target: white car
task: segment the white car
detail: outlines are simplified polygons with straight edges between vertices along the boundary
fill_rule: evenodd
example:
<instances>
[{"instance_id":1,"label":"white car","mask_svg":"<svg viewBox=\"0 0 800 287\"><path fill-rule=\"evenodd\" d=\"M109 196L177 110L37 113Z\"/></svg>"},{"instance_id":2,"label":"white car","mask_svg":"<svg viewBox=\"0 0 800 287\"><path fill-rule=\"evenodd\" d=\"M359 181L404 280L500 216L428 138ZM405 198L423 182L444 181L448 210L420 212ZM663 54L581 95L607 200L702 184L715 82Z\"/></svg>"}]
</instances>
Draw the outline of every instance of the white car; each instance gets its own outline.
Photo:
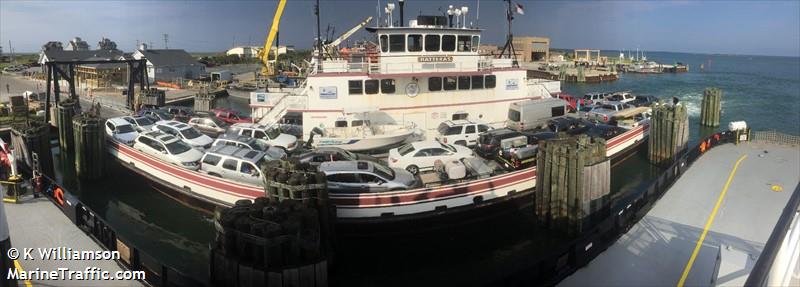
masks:
<instances>
[{"instance_id":1,"label":"white car","mask_svg":"<svg viewBox=\"0 0 800 287\"><path fill-rule=\"evenodd\" d=\"M105 124L105 131L106 135L118 141L129 145L133 144L134 141L138 135L137 130L129 123L120 117L108 119Z\"/></svg>"},{"instance_id":2,"label":"white car","mask_svg":"<svg viewBox=\"0 0 800 287\"><path fill-rule=\"evenodd\" d=\"M635 100L637 98L629 92L617 92L606 98L605 99L606 102L614 102L629 103Z\"/></svg>"},{"instance_id":3,"label":"white car","mask_svg":"<svg viewBox=\"0 0 800 287\"><path fill-rule=\"evenodd\" d=\"M124 116L123 119L132 125L140 132L144 132L151 131L155 123L149 118L144 116Z\"/></svg>"},{"instance_id":4,"label":"white car","mask_svg":"<svg viewBox=\"0 0 800 287\"><path fill-rule=\"evenodd\" d=\"M426 141L409 143L398 148L391 149L389 152L388 163L390 167L405 169L413 174L417 174L421 170L433 169L434 163L438 160L445 162L474 157L473 151L466 147L458 145L445 144L435 140L433 141Z\"/></svg>"},{"instance_id":5,"label":"white car","mask_svg":"<svg viewBox=\"0 0 800 287\"><path fill-rule=\"evenodd\" d=\"M136 149L155 157L187 169L193 170L197 170L201 167L199 163L203 155L203 153L187 144L177 137L156 131L141 134L137 137L133 146Z\"/></svg>"},{"instance_id":6,"label":"white car","mask_svg":"<svg viewBox=\"0 0 800 287\"><path fill-rule=\"evenodd\" d=\"M212 138L199 132L187 124L172 120L167 121L158 121L152 128L153 131L160 131L173 136L177 137L193 147L202 148L209 148L213 142Z\"/></svg>"},{"instance_id":7,"label":"white car","mask_svg":"<svg viewBox=\"0 0 800 287\"><path fill-rule=\"evenodd\" d=\"M448 120L440 124L437 129L438 133L436 140L445 143L471 147L476 145L480 134L492 129L488 125L467 120L453 120L455 121Z\"/></svg>"},{"instance_id":8,"label":"white car","mask_svg":"<svg viewBox=\"0 0 800 287\"><path fill-rule=\"evenodd\" d=\"M276 126L268 126L252 123L235 123L228 129L227 134L244 135L264 141L268 145L284 148L287 152L291 152L297 148L297 138L291 135L282 133Z\"/></svg>"}]
</instances>

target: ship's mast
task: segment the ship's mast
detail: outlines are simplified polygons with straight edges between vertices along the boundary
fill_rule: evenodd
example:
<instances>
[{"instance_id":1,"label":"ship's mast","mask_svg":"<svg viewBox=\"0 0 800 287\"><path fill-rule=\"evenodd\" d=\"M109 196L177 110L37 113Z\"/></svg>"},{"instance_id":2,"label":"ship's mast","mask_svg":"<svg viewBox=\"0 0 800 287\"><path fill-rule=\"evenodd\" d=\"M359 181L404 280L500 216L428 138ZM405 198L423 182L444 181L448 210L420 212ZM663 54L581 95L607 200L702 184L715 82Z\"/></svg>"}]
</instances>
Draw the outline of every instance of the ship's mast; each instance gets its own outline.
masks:
<instances>
[{"instance_id":1,"label":"ship's mast","mask_svg":"<svg viewBox=\"0 0 800 287\"><path fill-rule=\"evenodd\" d=\"M510 0L505 0L507 3L507 26L508 24L507 40L503 49L499 56L501 58L505 56L507 50L508 52L507 58L514 59L512 65L517 66L516 56L516 52L513 46L512 22L513 18L513 13Z\"/></svg>"}]
</instances>

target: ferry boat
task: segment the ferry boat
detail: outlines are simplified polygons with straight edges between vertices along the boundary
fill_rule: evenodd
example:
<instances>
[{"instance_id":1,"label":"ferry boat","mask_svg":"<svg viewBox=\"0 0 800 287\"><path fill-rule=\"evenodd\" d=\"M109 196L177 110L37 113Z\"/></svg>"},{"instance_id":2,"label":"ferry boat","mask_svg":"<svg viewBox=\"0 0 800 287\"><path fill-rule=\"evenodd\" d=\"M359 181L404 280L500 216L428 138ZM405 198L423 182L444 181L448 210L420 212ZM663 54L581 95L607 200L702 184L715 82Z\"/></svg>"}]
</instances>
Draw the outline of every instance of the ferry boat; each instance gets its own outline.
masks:
<instances>
[{"instance_id":1,"label":"ferry boat","mask_svg":"<svg viewBox=\"0 0 800 287\"><path fill-rule=\"evenodd\" d=\"M310 136L314 130L336 127L336 121L345 118L351 119L350 126L354 125L354 110L371 110L370 123L374 125L399 125L412 123L421 130L421 137L433 138L440 123L446 120L473 119L498 127L504 126L510 103L548 97L560 92L560 82L527 78L526 69L518 68L511 59L499 59L480 56L477 51L481 29L463 27L457 28L435 24L430 17L421 16L407 27L374 27L367 30L376 34L379 45L367 56L357 59L322 59L319 70L312 71L301 86L288 92L251 93L252 116L263 123L275 122L286 116L301 117L304 136ZM382 222L434 216L456 211L475 209L532 194L535 187L536 167L513 171L499 170L486 176L409 190L376 193L330 194L330 200L335 205L339 222ZM109 152L126 166L184 195L216 205L229 206L241 199L251 199L265 195L263 187L214 177L167 163L124 144L112 141L108 145ZM649 124L645 122L607 141L607 156L616 157L633 149L648 137Z\"/></svg>"}]
</instances>

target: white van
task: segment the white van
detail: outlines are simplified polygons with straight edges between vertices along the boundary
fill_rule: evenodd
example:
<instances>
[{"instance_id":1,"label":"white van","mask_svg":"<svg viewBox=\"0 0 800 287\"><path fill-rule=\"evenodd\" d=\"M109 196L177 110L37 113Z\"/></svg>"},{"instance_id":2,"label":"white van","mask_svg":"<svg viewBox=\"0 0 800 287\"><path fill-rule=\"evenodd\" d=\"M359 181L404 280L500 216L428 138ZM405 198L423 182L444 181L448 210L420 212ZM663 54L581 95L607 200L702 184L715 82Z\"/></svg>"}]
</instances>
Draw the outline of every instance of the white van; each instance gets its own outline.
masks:
<instances>
[{"instance_id":1,"label":"white van","mask_svg":"<svg viewBox=\"0 0 800 287\"><path fill-rule=\"evenodd\" d=\"M568 102L564 100L556 98L546 98L542 99L530 100L512 103L509 108L507 123L508 128L519 131L534 129L542 127L546 127L548 120L563 116L567 113Z\"/></svg>"}]
</instances>

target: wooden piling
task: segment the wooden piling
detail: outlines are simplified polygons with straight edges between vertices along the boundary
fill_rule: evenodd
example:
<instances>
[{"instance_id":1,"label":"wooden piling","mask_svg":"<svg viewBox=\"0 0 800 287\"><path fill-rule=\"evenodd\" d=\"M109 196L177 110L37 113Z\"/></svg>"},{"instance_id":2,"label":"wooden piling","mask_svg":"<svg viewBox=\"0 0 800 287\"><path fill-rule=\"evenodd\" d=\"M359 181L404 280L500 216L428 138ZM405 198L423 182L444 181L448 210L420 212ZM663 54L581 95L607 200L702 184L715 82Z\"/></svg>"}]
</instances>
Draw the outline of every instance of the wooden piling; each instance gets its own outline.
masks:
<instances>
[{"instance_id":1,"label":"wooden piling","mask_svg":"<svg viewBox=\"0 0 800 287\"><path fill-rule=\"evenodd\" d=\"M55 176L53 165L53 160L50 141L50 125L44 122L36 121L31 121L25 124L12 125L12 135L11 140L17 154L18 159L22 160L26 164L32 169L54 178Z\"/></svg>"},{"instance_id":2,"label":"wooden piling","mask_svg":"<svg viewBox=\"0 0 800 287\"><path fill-rule=\"evenodd\" d=\"M72 121L74 136L75 162L75 169L76 173L80 178L89 179L96 179L100 178L104 175L105 167L104 161L105 149L104 151L105 140L103 128L100 118L91 113L84 113L74 117Z\"/></svg>"},{"instance_id":3,"label":"wooden piling","mask_svg":"<svg viewBox=\"0 0 800 287\"><path fill-rule=\"evenodd\" d=\"M79 112L78 109L77 100L69 98L58 103L56 111L56 125L58 129L59 139L59 144L62 151L66 153L70 153L74 150L73 130L73 125L72 120L75 114Z\"/></svg>"},{"instance_id":4,"label":"wooden piling","mask_svg":"<svg viewBox=\"0 0 800 287\"><path fill-rule=\"evenodd\" d=\"M720 119L722 91L717 88L707 88L704 90L704 94L701 107L701 116L700 123L704 126L715 127L719 126Z\"/></svg>"},{"instance_id":5,"label":"wooden piling","mask_svg":"<svg viewBox=\"0 0 800 287\"><path fill-rule=\"evenodd\" d=\"M209 93L205 88L199 94L195 95L194 104L194 111L209 111L214 108L214 101L215 97L214 94Z\"/></svg>"},{"instance_id":6,"label":"wooden piling","mask_svg":"<svg viewBox=\"0 0 800 287\"><path fill-rule=\"evenodd\" d=\"M581 233L587 227L582 224L592 212L591 208L593 200L599 205L604 205L605 201L610 189L610 173L609 162L606 156L606 145L603 139L591 139L585 135L570 137L562 134L556 138L540 142L537 157L537 180L535 210L538 221L541 225L573 235Z\"/></svg>"},{"instance_id":7,"label":"wooden piling","mask_svg":"<svg viewBox=\"0 0 800 287\"><path fill-rule=\"evenodd\" d=\"M685 149L688 141L689 132L688 127L688 116L686 108L682 103L674 104L668 104L660 103L653 106L653 115L651 119L650 132L650 136L648 146L648 157L651 163L662 166L671 164L677 154Z\"/></svg>"}]
</instances>

